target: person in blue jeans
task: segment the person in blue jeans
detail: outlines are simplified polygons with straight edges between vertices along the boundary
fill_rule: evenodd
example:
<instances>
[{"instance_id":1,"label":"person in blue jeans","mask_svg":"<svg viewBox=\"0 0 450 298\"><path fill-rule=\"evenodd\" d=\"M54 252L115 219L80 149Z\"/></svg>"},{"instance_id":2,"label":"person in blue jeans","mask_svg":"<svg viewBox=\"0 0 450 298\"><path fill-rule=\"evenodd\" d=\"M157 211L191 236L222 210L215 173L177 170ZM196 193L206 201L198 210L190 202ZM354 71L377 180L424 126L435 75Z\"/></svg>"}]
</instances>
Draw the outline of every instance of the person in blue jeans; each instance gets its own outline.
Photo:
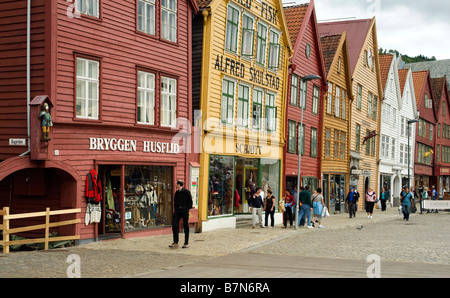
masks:
<instances>
[{"instance_id":1,"label":"person in blue jeans","mask_svg":"<svg viewBox=\"0 0 450 298\"><path fill-rule=\"evenodd\" d=\"M298 225L301 225L300 224L301 219L305 216L306 213L307 219L307 227L309 228L313 228L311 225L311 213L312 209L311 198L310 188L308 184L302 192L301 190L300 194L299 203L301 203L301 205L299 211Z\"/></svg>"},{"instance_id":2,"label":"person in blue jeans","mask_svg":"<svg viewBox=\"0 0 450 298\"><path fill-rule=\"evenodd\" d=\"M409 216L411 207L413 200L413 196L408 187L406 187L404 194L403 192L403 196L402 203L401 201L402 207L403 219L407 221L409 221Z\"/></svg>"}]
</instances>

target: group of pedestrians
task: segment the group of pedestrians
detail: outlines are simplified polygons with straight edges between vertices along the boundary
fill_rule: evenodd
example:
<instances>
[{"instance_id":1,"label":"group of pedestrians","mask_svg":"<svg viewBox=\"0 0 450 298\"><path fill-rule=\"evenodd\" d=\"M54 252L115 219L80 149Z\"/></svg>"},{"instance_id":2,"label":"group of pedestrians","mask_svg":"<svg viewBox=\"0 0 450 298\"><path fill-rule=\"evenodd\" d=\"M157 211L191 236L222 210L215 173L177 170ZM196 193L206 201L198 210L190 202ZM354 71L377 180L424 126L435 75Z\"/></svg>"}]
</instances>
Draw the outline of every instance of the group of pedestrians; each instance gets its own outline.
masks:
<instances>
[{"instance_id":1,"label":"group of pedestrians","mask_svg":"<svg viewBox=\"0 0 450 298\"><path fill-rule=\"evenodd\" d=\"M305 222L308 229L315 227L315 223L318 223L318 228L322 228L323 218L326 211L326 207L322 193L321 188L314 189L311 195L309 184L304 187L301 187L299 195L298 226L305 226ZM285 194L280 203L280 208L283 212L283 228L287 228L287 224L289 220L290 227L293 227L295 211L295 199L297 192L295 188L292 193L286 189Z\"/></svg>"}]
</instances>

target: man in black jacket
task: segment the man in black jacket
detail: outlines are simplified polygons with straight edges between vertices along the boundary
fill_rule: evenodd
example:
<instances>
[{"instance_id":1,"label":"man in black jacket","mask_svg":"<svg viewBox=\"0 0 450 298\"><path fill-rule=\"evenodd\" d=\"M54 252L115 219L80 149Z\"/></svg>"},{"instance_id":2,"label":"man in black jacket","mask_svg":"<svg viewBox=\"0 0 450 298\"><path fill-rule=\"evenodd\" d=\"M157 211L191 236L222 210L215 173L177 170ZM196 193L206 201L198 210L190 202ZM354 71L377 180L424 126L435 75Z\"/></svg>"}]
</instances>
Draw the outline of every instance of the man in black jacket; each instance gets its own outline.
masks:
<instances>
[{"instance_id":1,"label":"man in black jacket","mask_svg":"<svg viewBox=\"0 0 450 298\"><path fill-rule=\"evenodd\" d=\"M172 229L173 231L173 243L168 247L174 248L178 248L179 232L179 223L180 219L183 219L183 224L185 236L185 240L183 248L188 248L189 236L189 227L188 223L189 217L189 211L192 207L193 203L192 198L190 191L183 187L183 181L177 181L176 187L177 189L174 195L174 208Z\"/></svg>"}]
</instances>

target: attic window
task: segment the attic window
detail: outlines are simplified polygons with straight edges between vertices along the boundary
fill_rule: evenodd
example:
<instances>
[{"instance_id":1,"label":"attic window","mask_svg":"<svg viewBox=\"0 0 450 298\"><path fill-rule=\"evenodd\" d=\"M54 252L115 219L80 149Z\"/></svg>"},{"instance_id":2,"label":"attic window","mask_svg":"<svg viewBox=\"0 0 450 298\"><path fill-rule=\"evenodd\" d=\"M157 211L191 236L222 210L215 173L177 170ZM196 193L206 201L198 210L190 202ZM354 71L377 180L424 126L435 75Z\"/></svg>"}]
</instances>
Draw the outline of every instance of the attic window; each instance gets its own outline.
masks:
<instances>
[{"instance_id":1,"label":"attic window","mask_svg":"<svg viewBox=\"0 0 450 298\"><path fill-rule=\"evenodd\" d=\"M305 51L306 57L309 58L311 53L311 48L309 43L307 43Z\"/></svg>"}]
</instances>

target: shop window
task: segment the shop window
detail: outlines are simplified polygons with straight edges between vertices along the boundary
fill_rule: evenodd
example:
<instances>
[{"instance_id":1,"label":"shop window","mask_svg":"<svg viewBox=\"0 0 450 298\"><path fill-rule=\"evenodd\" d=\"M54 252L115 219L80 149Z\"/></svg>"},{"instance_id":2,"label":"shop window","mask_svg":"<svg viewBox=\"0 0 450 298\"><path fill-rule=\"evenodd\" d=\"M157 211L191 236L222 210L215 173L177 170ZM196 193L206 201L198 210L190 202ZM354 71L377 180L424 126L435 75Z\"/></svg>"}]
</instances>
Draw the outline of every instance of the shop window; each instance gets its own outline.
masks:
<instances>
[{"instance_id":1,"label":"shop window","mask_svg":"<svg viewBox=\"0 0 450 298\"><path fill-rule=\"evenodd\" d=\"M170 226L172 222L172 199L174 191L172 175L172 167L158 166L147 166L138 165L134 166L125 166L125 195L124 199L125 209L125 231L133 231L139 229L143 229L159 227Z\"/></svg>"},{"instance_id":2,"label":"shop window","mask_svg":"<svg viewBox=\"0 0 450 298\"><path fill-rule=\"evenodd\" d=\"M85 59L83 58L77 58L76 63L77 63L76 68L76 118L98 119L99 107L99 61Z\"/></svg>"},{"instance_id":3,"label":"shop window","mask_svg":"<svg viewBox=\"0 0 450 298\"><path fill-rule=\"evenodd\" d=\"M235 174L234 171L234 156L226 156L210 155L209 174L209 187L208 210L208 216L231 215L233 212L233 182Z\"/></svg>"},{"instance_id":4,"label":"shop window","mask_svg":"<svg viewBox=\"0 0 450 298\"><path fill-rule=\"evenodd\" d=\"M155 35L155 0L138 0L138 30L152 35Z\"/></svg>"},{"instance_id":5,"label":"shop window","mask_svg":"<svg viewBox=\"0 0 450 298\"><path fill-rule=\"evenodd\" d=\"M175 42L177 41L177 0L161 0L161 37L164 39Z\"/></svg>"},{"instance_id":6,"label":"shop window","mask_svg":"<svg viewBox=\"0 0 450 298\"><path fill-rule=\"evenodd\" d=\"M261 173L261 187L264 192L264 196L267 196L267 191L268 189L272 190L272 195L276 198L275 205L277 207L280 197L280 187L279 183L280 179L280 164L279 160L267 159L261 159L260 161L261 167L260 165Z\"/></svg>"}]
</instances>

